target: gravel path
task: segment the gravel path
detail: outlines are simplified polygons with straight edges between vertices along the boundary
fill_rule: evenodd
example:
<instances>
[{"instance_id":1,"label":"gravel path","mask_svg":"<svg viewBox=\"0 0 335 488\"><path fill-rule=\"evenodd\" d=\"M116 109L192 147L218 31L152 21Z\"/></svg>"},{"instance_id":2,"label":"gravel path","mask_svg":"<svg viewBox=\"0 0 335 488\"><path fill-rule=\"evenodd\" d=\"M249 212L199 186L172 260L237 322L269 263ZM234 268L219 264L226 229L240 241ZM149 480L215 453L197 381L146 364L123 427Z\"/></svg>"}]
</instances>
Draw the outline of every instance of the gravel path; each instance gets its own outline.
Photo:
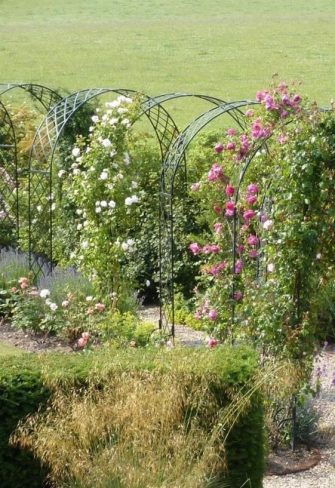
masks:
<instances>
[{"instance_id":1,"label":"gravel path","mask_svg":"<svg viewBox=\"0 0 335 488\"><path fill-rule=\"evenodd\" d=\"M310 470L294 474L282 476L267 476L264 480L264 488L335 488L335 386L332 384L334 376L335 366L335 351L329 349L324 351L320 359L315 365L315 370L319 367L322 373L321 379L321 389L320 394L313 402L314 407L318 411L320 416L318 430L319 447L321 454L321 462L316 466Z\"/></svg>"},{"instance_id":2,"label":"gravel path","mask_svg":"<svg viewBox=\"0 0 335 488\"><path fill-rule=\"evenodd\" d=\"M197 331L188 327L181 325L175 324L175 342L177 345L180 344L191 347L198 347L202 345L206 344L207 336L203 331ZM159 307L155 306L147 306L140 310L139 314L141 319L145 321L149 321L158 324L160 315L159 312Z\"/></svg>"}]
</instances>

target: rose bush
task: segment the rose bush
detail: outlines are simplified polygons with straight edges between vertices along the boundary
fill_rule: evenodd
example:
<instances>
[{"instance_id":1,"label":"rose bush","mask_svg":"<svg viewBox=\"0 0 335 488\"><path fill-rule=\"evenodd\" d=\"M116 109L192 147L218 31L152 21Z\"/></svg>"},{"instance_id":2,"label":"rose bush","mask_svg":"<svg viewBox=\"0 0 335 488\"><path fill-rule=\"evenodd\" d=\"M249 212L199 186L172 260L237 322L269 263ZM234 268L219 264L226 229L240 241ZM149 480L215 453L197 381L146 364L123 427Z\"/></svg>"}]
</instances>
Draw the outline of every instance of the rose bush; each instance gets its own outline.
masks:
<instances>
[{"instance_id":1,"label":"rose bush","mask_svg":"<svg viewBox=\"0 0 335 488\"><path fill-rule=\"evenodd\" d=\"M207 224L208 232L202 233L189 246L189 250L202 267L195 292L198 306L194 316L203 322L203 326L221 338L232 337L256 341L268 351L298 356L312 352L317 331L313 306L319 289L333 270L332 238L334 225L333 198L330 190L334 174L334 111L324 112L308 102L302 103L299 93L282 83L255 95L260 104L246 111L247 129L229 128L222 140L214 145L215 161L200 180L191 185L191 191L201 207L200 225Z\"/></svg>"}]
</instances>

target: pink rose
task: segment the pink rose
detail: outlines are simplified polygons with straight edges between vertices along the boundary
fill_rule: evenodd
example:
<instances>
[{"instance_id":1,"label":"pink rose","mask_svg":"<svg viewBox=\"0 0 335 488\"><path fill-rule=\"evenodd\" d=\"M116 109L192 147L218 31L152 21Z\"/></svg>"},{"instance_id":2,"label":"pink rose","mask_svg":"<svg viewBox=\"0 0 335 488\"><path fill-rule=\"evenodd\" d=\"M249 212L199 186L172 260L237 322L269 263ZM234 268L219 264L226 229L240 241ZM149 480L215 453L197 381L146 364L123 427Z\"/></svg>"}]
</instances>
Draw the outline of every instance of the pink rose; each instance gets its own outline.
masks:
<instances>
[{"instance_id":1,"label":"pink rose","mask_svg":"<svg viewBox=\"0 0 335 488\"><path fill-rule=\"evenodd\" d=\"M245 114L246 117L250 117L249 118L254 116L254 110L252 109L248 109Z\"/></svg>"},{"instance_id":2,"label":"pink rose","mask_svg":"<svg viewBox=\"0 0 335 488\"><path fill-rule=\"evenodd\" d=\"M249 257L253 259L256 258L257 258L258 254L257 250L253 249L254 250L250 250L249 253Z\"/></svg>"},{"instance_id":3,"label":"pink rose","mask_svg":"<svg viewBox=\"0 0 335 488\"><path fill-rule=\"evenodd\" d=\"M201 186L199 182L195 182L197 183L193 183L191 186L191 190L194 192L199 191Z\"/></svg>"},{"instance_id":4,"label":"pink rose","mask_svg":"<svg viewBox=\"0 0 335 488\"><path fill-rule=\"evenodd\" d=\"M202 247L197 243L193 243L189 245L189 248L191 252L195 255L197 255L201 253L202 251Z\"/></svg>"},{"instance_id":5,"label":"pink rose","mask_svg":"<svg viewBox=\"0 0 335 488\"><path fill-rule=\"evenodd\" d=\"M213 276L218 276L222 270L223 271L226 268L227 264L225 261L220 263L219 263L213 266L209 269L208 273L212 275Z\"/></svg>"},{"instance_id":6,"label":"pink rose","mask_svg":"<svg viewBox=\"0 0 335 488\"><path fill-rule=\"evenodd\" d=\"M223 224L221 223L215 223L214 225L214 229L216 234L221 234L223 228Z\"/></svg>"},{"instance_id":7,"label":"pink rose","mask_svg":"<svg viewBox=\"0 0 335 488\"><path fill-rule=\"evenodd\" d=\"M234 186L230 185L227 185L225 191L225 192L228 197L232 197L234 195L235 191L235 190Z\"/></svg>"},{"instance_id":8,"label":"pink rose","mask_svg":"<svg viewBox=\"0 0 335 488\"><path fill-rule=\"evenodd\" d=\"M213 208L214 212L219 215L222 213L222 208L220 206L216 205L214 205Z\"/></svg>"},{"instance_id":9,"label":"pink rose","mask_svg":"<svg viewBox=\"0 0 335 488\"><path fill-rule=\"evenodd\" d=\"M227 131L227 135L230 136L235 136L237 134L237 130L234 128L229 128Z\"/></svg>"},{"instance_id":10,"label":"pink rose","mask_svg":"<svg viewBox=\"0 0 335 488\"><path fill-rule=\"evenodd\" d=\"M272 96L268 94L264 97L265 106L266 110L270 110L269 111L278 109L278 105L275 102Z\"/></svg>"},{"instance_id":11,"label":"pink rose","mask_svg":"<svg viewBox=\"0 0 335 488\"><path fill-rule=\"evenodd\" d=\"M202 250L203 253L206 254L214 253L215 254L220 252L221 251L220 246L219 246L215 244L208 244L204 246Z\"/></svg>"},{"instance_id":12,"label":"pink rose","mask_svg":"<svg viewBox=\"0 0 335 488\"><path fill-rule=\"evenodd\" d=\"M18 281L19 284L20 282L20 284L25 282L29 282L29 279L26 277L20 277Z\"/></svg>"},{"instance_id":13,"label":"pink rose","mask_svg":"<svg viewBox=\"0 0 335 488\"><path fill-rule=\"evenodd\" d=\"M289 96L286 92L282 97L282 102L284 105L291 106L291 101Z\"/></svg>"},{"instance_id":14,"label":"pink rose","mask_svg":"<svg viewBox=\"0 0 335 488\"><path fill-rule=\"evenodd\" d=\"M234 300L239 301L241 301L243 297L243 293L239 290L236 290L234 293Z\"/></svg>"},{"instance_id":15,"label":"pink rose","mask_svg":"<svg viewBox=\"0 0 335 488\"><path fill-rule=\"evenodd\" d=\"M226 204L226 208L225 215L228 217L233 217L235 214L235 203L231 201L228 201Z\"/></svg>"},{"instance_id":16,"label":"pink rose","mask_svg":"<svg viewBox=\"0 0 335 488\"><path fill-rule=\"evenodd\" d=\"M293 96L292 102L295 104L299 104L301 101L301 96L297 94Z\"/></svg>"},{"instance_id":17,"label":"pink rose","mask_svg":"<svg viewBox=\"0 0 335 488\"><path fill-rule=\"evenodd\" d=\"M253 195L258 193L259 192L259 188L257 184L253 183L249 184L251 185L248 185L247 189L248 193Z\"/></svg>"},{"instance_id":18,"label":"pink rose","mask_svg":"<svg viewBox=\"0 0 335 488\"><path fill-rule=\"evenodd\" d=\"M223 180L224 178L223 167L216 163L214 163L211 168L208 174L208 181L212 181Z\"/></svg>"},{"instance_id":19,"label":"pink rose","mask_svg":"<svg viewBox=\"0 0 335 488\"><path fill-rule=\"evenodd\" d=\"M243 218L247 221L253 218L254 216L255 218L256 212L254 210L250 209L249 209L243 213Z\"/></svg>"},{"instance_id":20,"label":"pink rose","mask_svg":"<svg viewBox=\"0 0 335 488\"><path fill-rule=\"evenodd\" d=\"M207 343L208 347L211 348L215 348L219 343L220 342L216 339L212 338L210 338Z\"/></svg>"},{"instance_id":21,"label":"pink rose","mask_svg":"<svg viewBox=\"0 0 335 488\"><path fill-rule=\"evenodd\" d=\"M250 235L247 240L248 244L252 246L257 246L257 245L259 241L258 237L255 235Z\"/></svg>"},{"instance_id":22,"label":"pink rose","mask_svg":"<svg viewBox=\"0 0 335 488\"><path fill-rule=\"evenodd\" d=\"M89 340L90 336L91 335L87 332L83 332L82 334L82 338L87 341Z\"/></svg>"},{"instance_id":23,"label":"pink rose","mask_svg":"<svg viewBox=\"0 0 335 488\"><path fill-rule=\"evenodd\" d=\"M221 144L223 143L218 143L216 144L214 149L216 153L222 153L222 152L224 148L225 147Z\"/></svg>"},{"instance_id":24,"label":"pink rose","mask_svg":"<svg viewBox=\"0 0 335 488\"><path fill-rule=\"evenodd\" d=\"M259 102L263 101L265 98L267 94L267 92L265 91L257 91L256 96L256 100Z\"/></svg>"},{"instance_id":25,"label":"pink rose","mask_svg":"<svg viewBox=\"0 0 335 488\"><path fill-rule=\"evenodd\" d=\"M234 271L235 274L240 274L242 272L243 268L243 261L239 259L239 260L236 261Z\"/></svg>"},{"instance_id":26,"label":"pink rose","mask_svg":"<svg viewBox=\"0 0 335 488\"><path fill-rule=\"evenodd\" d=\"M246 198L247 203L250 205L254 205L257 201L257 195L248 195Z\"/></svg>"},{"instance_id":27,"label":"pink rose","mask_svg":"<svg viewBox=\"0 0 335 488\"><path fill-rule=\"evenodd\" d=\"M236 144L233 142L228 142L226 145L226 149L230 151L234 151L236 148Z\"/></svg>"},{"instance_id":28,"label":"pink rose","mask_svg":"<svg viewBox=\"0 0 335 488\"><path fill-rule=\"evenodd\" d=\"M208 312L208 318L213 321L214 321L218 318L218 314L217 310L213 309Z\"/></svg>"},{"instance_id":29,"label":"pink rose","mask_svg":"<svg viewBox=\"0 0 335 488\"><path fill-rule=\"evenodd\" d=\"M83 337L82 337L78 339L77 343L78 347L82 349L83 348L86 346L87 342Z\"/></svg>"},{"instance_id":30,"label":"pink rose","mask_svg":"<svg viewBox=\"0 0 335 488\"><path fill-rule=\"evenodd\" d=\"M95 305L95 309L99 312L103 312L105 309L106 308L104 304L102 303L98 303Z\"/></svg>"}]
</instances>

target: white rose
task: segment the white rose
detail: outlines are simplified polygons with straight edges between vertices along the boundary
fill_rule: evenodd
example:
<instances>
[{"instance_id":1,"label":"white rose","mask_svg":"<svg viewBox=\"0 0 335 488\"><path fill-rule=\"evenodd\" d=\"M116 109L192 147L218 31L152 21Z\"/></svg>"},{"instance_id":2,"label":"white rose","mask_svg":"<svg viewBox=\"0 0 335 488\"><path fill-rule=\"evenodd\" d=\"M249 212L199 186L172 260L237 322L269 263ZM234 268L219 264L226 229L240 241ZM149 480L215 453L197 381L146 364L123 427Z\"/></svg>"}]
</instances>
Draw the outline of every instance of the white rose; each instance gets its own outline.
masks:
<instances>
[{"instance_id":1,"label":"white rose","mask_svg":"<svg viewBox=\"0 0 335 488\"><path fill-rule=\"evenodd\" d=\"M107 138L105 140L104 138L101 142L102 145L106 148L110 147L112 145L111 141Z\"/></svg>"},{"instance_id":2,"label":"white rose","mask_svg":"<svg viewBox=\"0 0 335 488\"><path fill-rule=\"evenodd\" d=\"M41 298L48 298L46 297L50 296L50 291L47 289L42 289L39 294Z\"/></svg>"},{"instance_id":3,"label":"white rose","mask_svg":"<svg viewBox=\"0 0 335 488\"><path fill-rule=\"evenodd\" d=\"M80 149L78 147L74 147L72 151L72 156L74 157L78 157L80 154Z\"/></svg>"},{"instance_id":4,"label":"white rose","mask_svg":"<svg viewBox=\"0 0 335 488\"><path fill-rule=\"evenodd\" d=\"M271 219L267 220L263 223L263 228L266 230L270 230L273 226L273 220L269 220Z\"/></svg>"},{"instance_id":5,"label":"white rose","mask_svg":"<svg viewBox=\"0 0 335 488\"><path fill-rule=\"evenodd\" d=\"M111 200L110 202L109 200L108 206L111 208L115 208L116 206L116 205L115 201Z\"/></svg>"},{"instance_id":6,"label":"white rose","mask_svg":"<svg viewBox=\"0 0 335 488\"><path fill-rule=\"evenodd\" d=\"M102 180L107 180L108 178L108 172L104 170L100 175L99 179Z\"/></svg>"},{"instance_id":7,"label":"white rose","mask_svg":"<svg viewBox=\"0 0 335 488\"><path fill-rule=\"evenodd\" d=\"M121 245L122 250L127 251L129 246L128 245L126 242L123 242Z\"/></svg>"},{"instance_id":8,"label":"white rose","mask_svg":"<svg viewBox=\"0 0 335 488\"><path fill-rule=\"evenodd\" d=\"M94 122L92 123L97 123L99 121L99 117L96 115L95 115L91 117L91 120Z\"/></svg>"},{"instance_id":9,"label":"white rose","mask_svg":"<svg viewBox=\"0 0 335 488\"><path fill-rule=\"evenodd\" d=\"M275 271L275 265L273 263L269 263L267 266L267 270L270 274L271 273Z\"/></svg>"},{"instance_id":10,"label":"white rose","mask_svg":"<svg viewBox=\"0 0 335 488\"><path fill-rule=\"evenodd\" d=\"M50 304L49 306L52 311L56 311L58 308L57 304L55 303L50 303Z\"/></svg>"},{"instance_id":11,"label":"white rose","mask_svg":"<svg viewBox=\"0 0 335 488\"><path fill-rule=\"evenodd\" d=\"M107 202L103 200L103 201L100 202L101 207L106 208L108 204L107 203Z\"/></svg>"},{"instance_id":12,"label":"white rose","mask_svg":"<svg viewBox=\"0 0 335 488\"><path fill-rule=\"evenodd\" d=\"M60 170L58 173L58 177L61 178L66 174L66 171L64 170Z\"/></svg>"},{"instance_id":13,"label":"white rose","mask_svg":"<svg viewBox=\"0 0 335 488\"><path fill-rule=\"evenodd\" d=\"M128 166L131 162L130 157L128 153L124 153L124 158L123 160L125 165Z\"/></svg>"},{"instance_id":14,"label":"white rose","mask_svg":"<svg viewBox=\"0 0 335 488\"><path fill-rule=\"evenodd\" d=\"M127 197L125 200L125 205L130 206L131 206L133 202L132 197Z\"/></svg>"}]
</instances>

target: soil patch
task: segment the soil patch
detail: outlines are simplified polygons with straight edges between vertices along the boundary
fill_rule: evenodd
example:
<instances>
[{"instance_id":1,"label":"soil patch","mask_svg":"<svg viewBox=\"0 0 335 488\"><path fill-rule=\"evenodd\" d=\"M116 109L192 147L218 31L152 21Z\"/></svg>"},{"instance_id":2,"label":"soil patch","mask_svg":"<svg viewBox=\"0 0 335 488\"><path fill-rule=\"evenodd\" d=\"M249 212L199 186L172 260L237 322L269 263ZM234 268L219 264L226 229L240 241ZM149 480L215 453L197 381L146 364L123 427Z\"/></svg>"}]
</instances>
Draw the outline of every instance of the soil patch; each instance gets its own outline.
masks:
<instances>
[{"instance_id":1,"label":"soil patch","mask_svg":"<svg viewBox=\"0 0 335 488\"><path fill-rule=\"evenodd\" d=\"M320 451L316 449L310 450L304 448L300 448L294 451L290 450L279 450L275 453L271 453L267 462L267 476L281 476L289 474L296 473L308 470L316 466L321 460L321 455Z\"/></svg>"},{"instance_id":2,"label":"soil patch","mask_svg":"<svg viewBox=\"0 0 335 488\"><path fill-rule=\"evenodd\" d=\"M36 334L32 332L24 331L18 329L3 321L0 325L0 341L6 344L11 345L27 352L67 352L74 352L67 342L56 337L49 336L44 334Z\"/></svg>"}]
</instances>

